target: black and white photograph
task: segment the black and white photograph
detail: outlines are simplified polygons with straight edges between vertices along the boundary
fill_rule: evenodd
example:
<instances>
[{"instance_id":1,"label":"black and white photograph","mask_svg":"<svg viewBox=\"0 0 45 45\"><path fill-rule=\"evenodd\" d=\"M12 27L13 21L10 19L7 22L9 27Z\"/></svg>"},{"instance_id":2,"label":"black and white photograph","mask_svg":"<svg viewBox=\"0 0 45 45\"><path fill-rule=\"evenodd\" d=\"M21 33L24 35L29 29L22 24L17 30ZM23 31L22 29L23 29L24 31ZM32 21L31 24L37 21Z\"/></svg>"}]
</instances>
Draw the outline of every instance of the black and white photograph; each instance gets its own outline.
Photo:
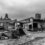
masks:
<instances>
[{"instance_id":1,"label":"black and white photograph","mask_svg":"<svg viewBox=\"0 0 45 45\"><path fill-rule=\"evenodd\" d=\"M45 0L0 0L0 45L45 45Z\"/></svg>"}]
</instances>

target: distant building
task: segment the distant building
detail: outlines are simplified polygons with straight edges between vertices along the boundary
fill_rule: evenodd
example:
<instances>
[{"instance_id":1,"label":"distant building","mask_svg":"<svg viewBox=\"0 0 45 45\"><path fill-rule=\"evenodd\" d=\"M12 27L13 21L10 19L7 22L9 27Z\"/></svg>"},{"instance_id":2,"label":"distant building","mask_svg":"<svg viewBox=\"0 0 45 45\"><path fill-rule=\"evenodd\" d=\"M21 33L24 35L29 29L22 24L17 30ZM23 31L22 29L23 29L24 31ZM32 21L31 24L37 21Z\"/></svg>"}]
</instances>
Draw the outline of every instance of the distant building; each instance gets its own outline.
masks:
<instances>
[{"instance_id":1,"label":"distant building","mask_svg":"<svg viewBox=\"0 0 45 45\"><path fill-rule=\"evenodd\" d=\"M0 21L0 30L3 29L5 30L10 29L14 29L15 27L15 21L10 19L8 16L8 14L5 14L5 17L3 19L1 16Z\"/></svg>"}]
</instances>

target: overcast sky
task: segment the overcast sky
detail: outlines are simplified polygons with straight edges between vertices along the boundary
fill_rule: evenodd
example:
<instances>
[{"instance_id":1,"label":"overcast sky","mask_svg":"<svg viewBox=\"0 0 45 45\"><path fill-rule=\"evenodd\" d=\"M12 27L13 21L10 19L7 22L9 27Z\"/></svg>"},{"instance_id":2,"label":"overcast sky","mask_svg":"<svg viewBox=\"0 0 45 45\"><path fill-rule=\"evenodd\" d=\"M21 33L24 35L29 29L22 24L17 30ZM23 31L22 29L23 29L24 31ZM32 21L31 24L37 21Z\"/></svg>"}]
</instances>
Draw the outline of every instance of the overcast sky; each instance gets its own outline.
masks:
<instances>
[{"instance_id":1,"label":"overcast sky","mask_svg":"<svg viewBox=\"0 0 45 45\"><path fill-rule=\"evenodd\" d=\"M8 13L10 18L17 19L15 18L19 19L23 19L33 16L34 18L35 13L39 13L38 12L42 14L42 18L43 16L45 19L45 0L0 0L0 17L3 16L4 18L5 13Z\"/></svg>"}]
</instances>

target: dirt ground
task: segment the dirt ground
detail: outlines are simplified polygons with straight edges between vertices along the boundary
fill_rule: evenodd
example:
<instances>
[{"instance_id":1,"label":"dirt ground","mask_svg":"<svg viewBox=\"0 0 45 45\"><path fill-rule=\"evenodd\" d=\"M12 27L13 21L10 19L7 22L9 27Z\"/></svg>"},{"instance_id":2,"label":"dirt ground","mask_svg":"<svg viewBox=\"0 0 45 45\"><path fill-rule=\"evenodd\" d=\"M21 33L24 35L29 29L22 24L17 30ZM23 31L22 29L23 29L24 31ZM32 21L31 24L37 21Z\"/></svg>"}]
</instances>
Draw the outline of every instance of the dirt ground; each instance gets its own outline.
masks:
<instances>
[{"instance_id":1,"label":"dirt ground","mask_svg":"<svg viewBox=\"0 0 45 45\"><path fill-rule=\"evenodd\" d=\"M0 45L45 45L45 43L44 43L45 41L45 31L43 32L28 32L28 31L25 33L27 34L21 37L19 38L21 39L14 39L4 40L0 40ZM43 42L44 44L40 44L41 43ZM36 38L36 39L35 40L35 38Z\"/></svg>"}]
</instances>

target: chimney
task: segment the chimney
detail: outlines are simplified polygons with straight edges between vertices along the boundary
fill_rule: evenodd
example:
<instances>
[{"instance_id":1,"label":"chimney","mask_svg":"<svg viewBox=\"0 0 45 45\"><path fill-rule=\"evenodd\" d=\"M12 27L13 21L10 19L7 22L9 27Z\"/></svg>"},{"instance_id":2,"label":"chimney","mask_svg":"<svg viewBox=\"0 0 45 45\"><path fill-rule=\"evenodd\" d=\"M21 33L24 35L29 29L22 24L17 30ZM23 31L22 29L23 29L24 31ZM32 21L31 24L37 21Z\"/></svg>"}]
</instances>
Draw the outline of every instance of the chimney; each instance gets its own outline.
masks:
<instances>
[{"instance_id":1,"label":"chimney","mask_svg":"<svg viewBox=\"0 0 45 45\"><path fill-rule=\"evenodd\" d=\"M35 15L35 19L41 19L41 14L40 13L36 13Z\"/></svg>"}]
</instances>

